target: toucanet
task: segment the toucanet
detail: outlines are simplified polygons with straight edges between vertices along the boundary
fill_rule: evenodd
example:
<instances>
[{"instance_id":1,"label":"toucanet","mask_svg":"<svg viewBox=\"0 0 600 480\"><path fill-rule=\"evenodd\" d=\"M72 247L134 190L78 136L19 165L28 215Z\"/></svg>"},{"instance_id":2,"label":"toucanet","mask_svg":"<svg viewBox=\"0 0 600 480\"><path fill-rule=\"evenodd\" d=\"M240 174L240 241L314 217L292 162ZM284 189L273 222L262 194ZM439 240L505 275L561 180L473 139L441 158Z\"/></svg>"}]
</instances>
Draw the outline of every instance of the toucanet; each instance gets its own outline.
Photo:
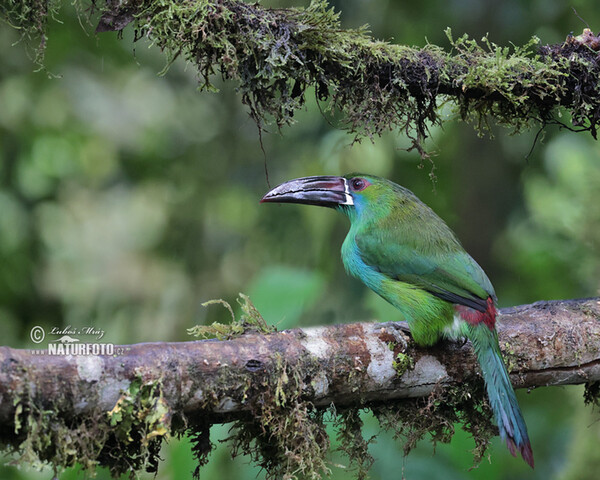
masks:
<instances>
[{"instance_id":1,"label":"toucanet","mask_svg":"<svg viewBox=\"0 0 600 480\"><path fill-rule=\"evenodd\" d=\"M399 310L402 316L408 323L415 342L424 346L430 346L440 339L467 337L472 342L486 386L488 396L501 436L514 456L520 452L524 460L533 468L534 459L525 423L501 355L495 324L497 314L494 288L483 270L463 248L455 235L443 220L409 190L386 179L362 174L352 174L344 176L317 176L294 179L271 189L260 202L293 203L332 207L348 216L352 225L342 245L342 259L347 272L357 278Z\"/></svg>"}]
</instances>

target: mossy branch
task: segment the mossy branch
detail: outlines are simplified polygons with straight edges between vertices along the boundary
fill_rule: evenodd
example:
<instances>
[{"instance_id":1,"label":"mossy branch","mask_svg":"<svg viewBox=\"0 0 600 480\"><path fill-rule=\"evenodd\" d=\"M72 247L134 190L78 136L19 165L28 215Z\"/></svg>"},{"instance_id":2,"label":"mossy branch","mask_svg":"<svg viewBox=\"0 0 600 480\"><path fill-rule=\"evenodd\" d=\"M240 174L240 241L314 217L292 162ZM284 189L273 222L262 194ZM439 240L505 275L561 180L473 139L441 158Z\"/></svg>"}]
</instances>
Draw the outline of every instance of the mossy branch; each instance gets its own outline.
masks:
<instances>
[{"instance_id":1,"label":"mossy branch","mask_svg":"<svg viewBox=\"0 0 600 480\"><path fill-rule=\"evenodd\" d=\"M115 475L144 468L156 471L161 441L171 435L192 433L199 465L205 464L212 447L208 430L215 423L236 421L232 439L233 451L249 454L272 478L293 477L301 474L315 478L328 471L327 454L329 439L324 424L329 417L337 427L341 448L355 465L359 478L369 467L368 441L362 438L359 409L370 408L383 426L404 437L407 451L429 431L435 441L449 441L456 421L474 435L477 461L484 453L491 435L496 434L475 359L470 344L443 343L427 349L416 347L402 323L363 323L261 333L266 326L247 298L241 299L245 313L240 322L250 331L228 340L208 340L178 343L152 343L117 347L113 356L48 355L48 351L19 350L0 346L0 438L4 448L18 452L25 463L48 462L58 469L78 463L91 470L97 465L107 465ZM588 383L587 401L597 403L600 377L600 298L581 300L543 302L502 310L498 325L501 347L516 388Z\"/></svg>"},{"instance_id":2,"label":"mossy branch","mask_svg":"<svg viewBox=\"0 0 600 480\"><path fill-rule=\"evenodd\" d=\"M563 44L540 46L540 40L534 37L524 46L501 47L484 38L478 43L464 35L454 40L449 28L450 52L430 43L421 49L374 40L365 29L342 29L338 14L323 0L313 0L308 8L271 9L238 0L190 0L182 2L170 0L92 0L101 15L96 32L119 31L127 27L135 29L136 39L146 37L166 53L168 67L179 55L197 67L203 89L213 90L213 75L237 81L243 103L249 107L251 116L261 128L273 121L279 126L289 124L312 90L319 101L328 101L329 112L342 112L343 122L357 136L373 136L392 129L404 130L422 155L427 155L422 145L431 124L443 122L438 111L441 104L451 104L462 119L473 122L478 130L485 130L490 119L518 131L532 126L563 122L562 118L570 118L572 127L589 131L595 137L600 114L599 54L600 40L587 29L578 37L569 36ZM0 14L29 35L39 34L45 47L45 17L49 5L56 11L57 0L9 0Z\"/></svg>"}]
</instances>

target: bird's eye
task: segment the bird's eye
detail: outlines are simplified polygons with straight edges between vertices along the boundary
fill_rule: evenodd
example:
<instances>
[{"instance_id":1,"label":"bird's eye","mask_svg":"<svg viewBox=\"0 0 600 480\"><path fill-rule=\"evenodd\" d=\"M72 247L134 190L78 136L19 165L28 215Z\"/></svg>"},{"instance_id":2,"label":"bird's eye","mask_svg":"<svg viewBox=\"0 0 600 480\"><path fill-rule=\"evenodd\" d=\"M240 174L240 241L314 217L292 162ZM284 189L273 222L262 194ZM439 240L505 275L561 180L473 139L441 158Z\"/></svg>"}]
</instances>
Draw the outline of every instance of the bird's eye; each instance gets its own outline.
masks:
<instances>
[{"instance_id":1,"label":"bird's eye","mask_svg":"<svg viewBox=\"0 0 600 480\"><path fill-rule=\"evenodd\" d=\"M370 183L366 180L358 177L355 177L350 180L350 186L352 190L356 192L361 191L366 188L369 184Z\"/></svg>"}]
</instances>

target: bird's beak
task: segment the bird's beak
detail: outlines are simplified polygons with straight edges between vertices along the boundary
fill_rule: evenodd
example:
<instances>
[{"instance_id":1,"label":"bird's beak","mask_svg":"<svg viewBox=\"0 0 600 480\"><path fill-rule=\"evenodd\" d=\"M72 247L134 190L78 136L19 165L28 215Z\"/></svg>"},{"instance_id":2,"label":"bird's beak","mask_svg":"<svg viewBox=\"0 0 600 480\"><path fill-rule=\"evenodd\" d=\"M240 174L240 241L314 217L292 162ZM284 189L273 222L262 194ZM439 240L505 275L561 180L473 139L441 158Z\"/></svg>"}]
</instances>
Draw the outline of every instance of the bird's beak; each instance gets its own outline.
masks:
<instances>
[{"instance_id":1,"label":"bird's beak","mask_svg":"<svg viewBox=\"0 0 600 480\"><path fill-rule=\"evenodd\" d=\"M265 202L284 203L292 203L305 204L330 207L334 208L340 205L353 205L353 199L349 192L347 181L344 177L334 176L311 176L288 181L276 187L270 191L261 199L261 203Z\"/></svg>"}]
</instances>

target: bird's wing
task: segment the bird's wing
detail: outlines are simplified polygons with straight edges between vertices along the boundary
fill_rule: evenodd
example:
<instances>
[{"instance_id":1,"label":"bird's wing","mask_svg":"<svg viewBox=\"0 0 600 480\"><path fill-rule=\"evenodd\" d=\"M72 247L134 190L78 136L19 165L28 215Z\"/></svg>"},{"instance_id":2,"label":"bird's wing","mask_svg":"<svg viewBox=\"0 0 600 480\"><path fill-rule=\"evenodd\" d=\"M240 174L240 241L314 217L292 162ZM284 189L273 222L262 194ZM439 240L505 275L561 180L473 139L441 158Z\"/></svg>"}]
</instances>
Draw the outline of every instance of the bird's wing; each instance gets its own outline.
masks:
<instances>
[{"instance_id":1,"label":"bird's wing","mask_svg":"<svg viewBox=\"0 0 600 480\"><path fill-rule=\"evenodd\" d=\"M449 302L467 306L483 312L487 307L487 299L490 295L495 299L494 289L485 273L472 257L466 253L458 243L427 251L415 245L391 241L366 234L356 236L356 243L362 259L366 264L393 279L411 284Z\"/></svg>"}]
</instances>

